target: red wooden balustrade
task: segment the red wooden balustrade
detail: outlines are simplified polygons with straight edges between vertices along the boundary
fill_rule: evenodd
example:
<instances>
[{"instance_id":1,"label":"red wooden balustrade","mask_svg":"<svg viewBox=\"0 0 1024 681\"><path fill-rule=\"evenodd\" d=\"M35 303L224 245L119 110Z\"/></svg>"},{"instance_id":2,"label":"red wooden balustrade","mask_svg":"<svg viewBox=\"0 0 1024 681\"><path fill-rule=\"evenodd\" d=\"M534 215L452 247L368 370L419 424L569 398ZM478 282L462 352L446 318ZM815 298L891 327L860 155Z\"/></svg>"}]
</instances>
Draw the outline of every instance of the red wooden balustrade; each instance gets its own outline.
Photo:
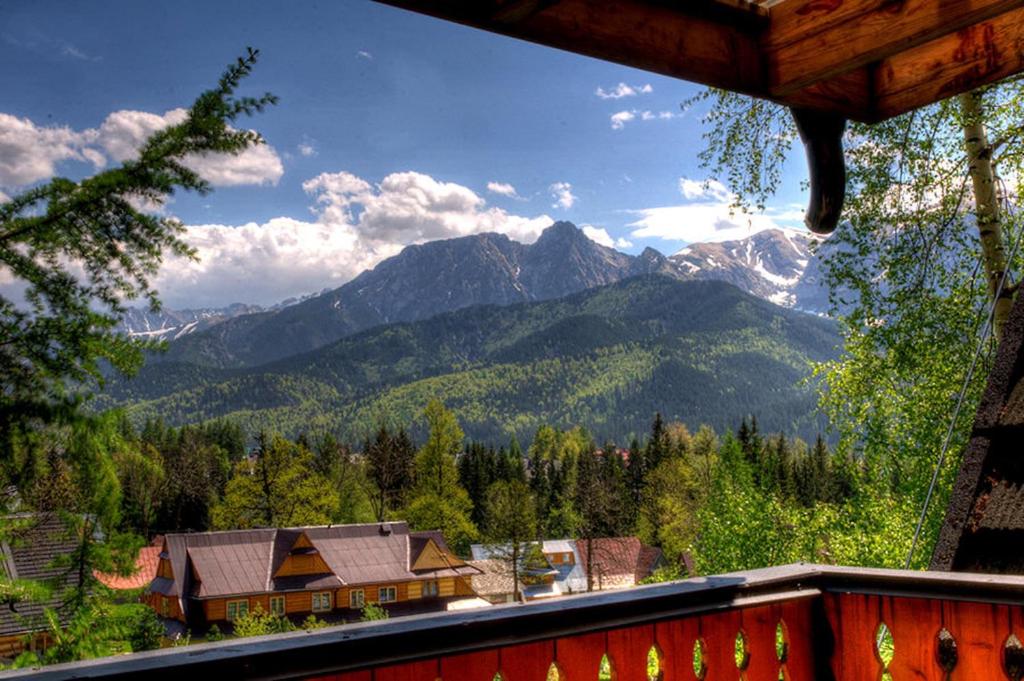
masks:
<instances>
[{"instance_id":1,"label":"red wooden balustrade","mask_svg":"<svg viewBox=\"0 0 1024 681\"><path fill-rule=\"evenodd\" d=\"M852 569L800 564L619 591L574 596L535 604L502 606L468 612L418 616L304 632L185 647L35 670L37 678L171 678L182 679L289 678L331 681L539 681L552 678L552 666L560 681L598 681L604 657L612 681L662 681L802 681L816 679L839 681L1021 680L1024 675L1024 577Z\"/></svg>"}]
</instances>

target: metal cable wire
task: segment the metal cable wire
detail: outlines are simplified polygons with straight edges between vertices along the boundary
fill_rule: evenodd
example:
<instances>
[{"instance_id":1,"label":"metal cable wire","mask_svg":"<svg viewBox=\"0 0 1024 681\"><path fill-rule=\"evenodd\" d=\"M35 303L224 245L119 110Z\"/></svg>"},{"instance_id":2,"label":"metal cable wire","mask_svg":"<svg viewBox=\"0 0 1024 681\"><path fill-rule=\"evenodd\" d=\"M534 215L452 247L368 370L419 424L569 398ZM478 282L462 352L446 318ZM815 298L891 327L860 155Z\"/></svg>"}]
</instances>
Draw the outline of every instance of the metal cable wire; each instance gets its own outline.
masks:
<instances>
[{"instance_id":1,"label":"metal cable wire","mask_svg":"<svg viewBox=\"0 0 1024 681\"><path fill-rule=\"evenodd\" d=\"M1019 228L994 296L990 304L985 324L971 363L957 397L956 405L939 454L915 530L904 568L909 569L916 550L938 479L945 461L967 393L980 357L989 338L994 320L996 304L1002 293L1009 275L1009 272L1024 234L1024 228Z\"/></svg>"}]
</instances>

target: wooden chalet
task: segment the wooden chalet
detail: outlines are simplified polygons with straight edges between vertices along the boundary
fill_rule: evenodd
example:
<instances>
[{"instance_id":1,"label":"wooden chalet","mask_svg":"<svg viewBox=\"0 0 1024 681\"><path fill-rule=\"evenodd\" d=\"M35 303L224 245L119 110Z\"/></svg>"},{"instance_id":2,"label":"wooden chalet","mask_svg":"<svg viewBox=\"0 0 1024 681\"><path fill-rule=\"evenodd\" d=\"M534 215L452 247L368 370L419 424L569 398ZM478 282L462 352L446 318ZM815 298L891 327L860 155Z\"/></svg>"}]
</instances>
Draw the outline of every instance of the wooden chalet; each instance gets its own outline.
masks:
<instances>
[{"instance_id":1,"label":"wooden chalet","mask_svg":"<svg viewBox=\"0 0 1024 681\"><path fill-rule=\"evenodd\" d=\"M392 523L248 530L165 535L156 574L143 599L161 616L199 626L230 621L258 607L266 612L291 616L356 614L367 603L376 603L389 608L414 605L414 610L442 609L452 599L474 596L469 579L479 571L453 555L439 532L410 532L405 522Z\"/></svg>"}]
</instances>

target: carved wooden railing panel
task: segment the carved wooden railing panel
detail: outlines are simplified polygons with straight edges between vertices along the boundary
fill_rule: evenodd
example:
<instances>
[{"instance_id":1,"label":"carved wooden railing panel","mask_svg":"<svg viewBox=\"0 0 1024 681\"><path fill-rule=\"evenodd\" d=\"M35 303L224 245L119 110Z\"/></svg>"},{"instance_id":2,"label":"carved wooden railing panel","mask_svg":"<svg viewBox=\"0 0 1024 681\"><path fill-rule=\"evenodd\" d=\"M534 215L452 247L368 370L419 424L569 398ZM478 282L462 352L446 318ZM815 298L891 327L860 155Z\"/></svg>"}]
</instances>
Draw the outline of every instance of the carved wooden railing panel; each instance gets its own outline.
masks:
<instances>
[{"instance_id":1,"label":"carved wooden railing panel","mask_svg":"<svg viewBox=\"0 0 1024 681\"><path fill-rule=\"evenodd\" d=\"M1024 675L1024 578L857 569L797 565L568 598L521 606L503 606L447 615L427 615L275 636L222 642L45 668L35 678L101 678L192 679L289 678L322 681L546 681L553 666L559 681L599 681L603 664L612 681L861 681L948 681L990 679L1021 681ZM657 663L648 668L652 652Z\"/></svg>"}]
</instances>

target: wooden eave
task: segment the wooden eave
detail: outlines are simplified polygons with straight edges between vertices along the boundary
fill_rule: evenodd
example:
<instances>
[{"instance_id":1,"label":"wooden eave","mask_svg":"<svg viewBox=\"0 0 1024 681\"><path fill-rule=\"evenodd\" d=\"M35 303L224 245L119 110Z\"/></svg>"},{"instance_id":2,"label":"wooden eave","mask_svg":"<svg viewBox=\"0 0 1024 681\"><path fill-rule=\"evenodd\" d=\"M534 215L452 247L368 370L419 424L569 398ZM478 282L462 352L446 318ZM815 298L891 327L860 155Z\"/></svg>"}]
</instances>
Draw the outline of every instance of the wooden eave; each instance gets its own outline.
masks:
<instances>
[{"instance_id":1,"label":"wooden eave","mask_svg":"<svg viewBox=\"0 0 1024 681\"><path fill-rule=\"evenodd\" d=\"M669 76L775 101L783 105L836 114L853 121L876 122L1024 71L1024 0L763 0L759 3L744 0L377 0L387 4L501 34Z\"/></svg>"}]
</instances>

